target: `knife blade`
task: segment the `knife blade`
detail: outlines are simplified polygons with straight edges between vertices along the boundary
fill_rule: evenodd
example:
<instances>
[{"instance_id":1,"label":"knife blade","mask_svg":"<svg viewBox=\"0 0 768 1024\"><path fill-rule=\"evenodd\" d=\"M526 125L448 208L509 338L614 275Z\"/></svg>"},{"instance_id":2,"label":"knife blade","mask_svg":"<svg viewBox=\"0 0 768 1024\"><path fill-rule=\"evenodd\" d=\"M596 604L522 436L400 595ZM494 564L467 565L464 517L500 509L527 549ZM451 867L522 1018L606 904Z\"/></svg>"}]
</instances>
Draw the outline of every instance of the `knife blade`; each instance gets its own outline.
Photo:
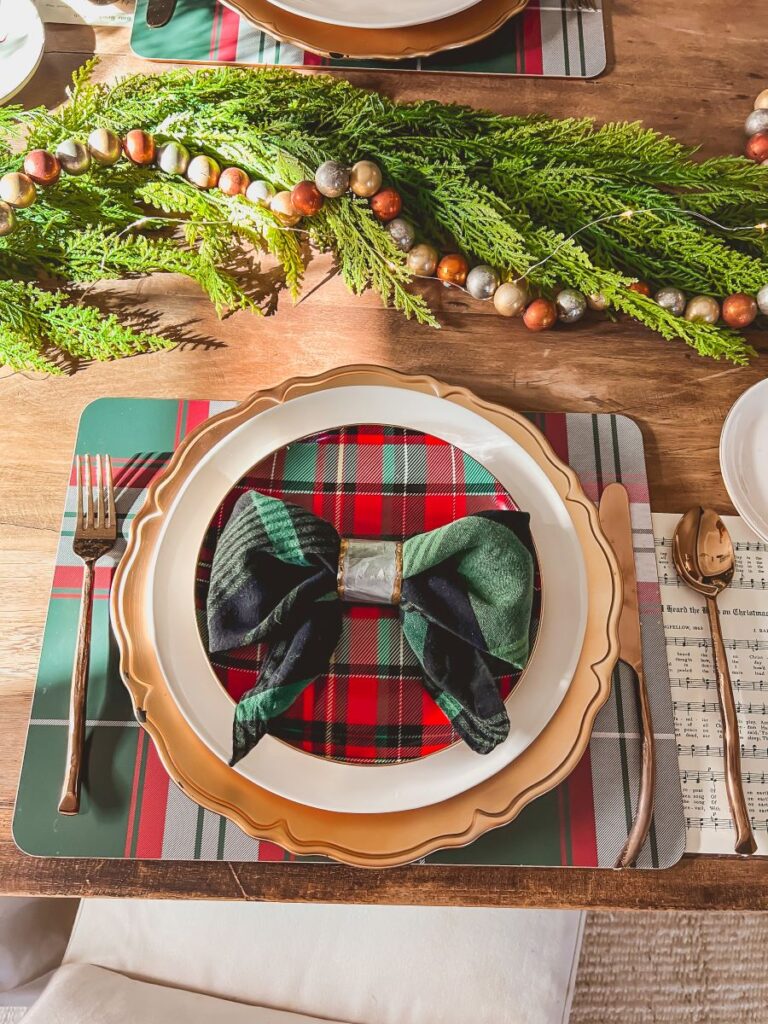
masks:
<instances>
[{"instance_id":1,"label":"knife blade","mask_svg":"<svg viewBox=\"0 0 768 1024\"><path fill-rule=\"evenodd\" d=\"M176 0L148 0L146 11L146 24L151 28L158 28L162 27L168 23L173 15L176 5Z\"/></svg>"},{"instance_id":2,"label":"knife blade","mask_svg":"<svg viewBox=\"0 0 768 1024\"><path fill-rule=\"evenodd\" d=\"M599 519L604 532L616 555L623 578L624 592L619 627L620 660L632 668L635 676L642 744L640 783L636 813L624 847L616 863L615 867L625 867L634 865L647 836L652 821L655 780L655 758L652 720L648 693L643 670L642 639L629 496L625 487L617 482L604 488L599 505Z\"/></svg>"}]
</instances>

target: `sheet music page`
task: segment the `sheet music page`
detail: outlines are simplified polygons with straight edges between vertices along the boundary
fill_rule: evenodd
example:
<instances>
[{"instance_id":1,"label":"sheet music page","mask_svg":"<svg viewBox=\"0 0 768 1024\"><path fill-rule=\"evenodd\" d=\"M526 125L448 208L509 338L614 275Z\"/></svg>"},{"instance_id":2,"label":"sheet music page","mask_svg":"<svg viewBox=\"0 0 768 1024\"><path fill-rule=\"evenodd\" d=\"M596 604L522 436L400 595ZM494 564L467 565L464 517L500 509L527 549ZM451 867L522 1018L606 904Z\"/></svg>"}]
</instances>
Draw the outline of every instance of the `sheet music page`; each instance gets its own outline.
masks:
<instances>
[{"instance_id":1,"label":"sheet music page","mask_svg":"<svg viewBox=\"0 0 768 1024\"><path fill-rule=\"evenodd\" d=\"M652 514L680 766L687 835L686 848L689 853L733 853L733 832L725 787L721 721L712 656L711 640L704 598L692 591L677 578L670 549L679 514ZM718 599L723 635L735 694L741 742L744 787L759 854L768 854L768 545L756 536L739 517L722 517L735 545L736 567L732 584Z\"/></svg>"},{"instance_id":2,"label":"sheet music page","mask_svg":"<svg viewBox=\"0 0 768 1024\"><path fill-rule=\"evenodd\" d=\"M96 26L131 26L135 0L117 0L107 5L93 3L89 0L36 0L36 5L44 23L82 24Z\"/></svg>"}]
</instances>

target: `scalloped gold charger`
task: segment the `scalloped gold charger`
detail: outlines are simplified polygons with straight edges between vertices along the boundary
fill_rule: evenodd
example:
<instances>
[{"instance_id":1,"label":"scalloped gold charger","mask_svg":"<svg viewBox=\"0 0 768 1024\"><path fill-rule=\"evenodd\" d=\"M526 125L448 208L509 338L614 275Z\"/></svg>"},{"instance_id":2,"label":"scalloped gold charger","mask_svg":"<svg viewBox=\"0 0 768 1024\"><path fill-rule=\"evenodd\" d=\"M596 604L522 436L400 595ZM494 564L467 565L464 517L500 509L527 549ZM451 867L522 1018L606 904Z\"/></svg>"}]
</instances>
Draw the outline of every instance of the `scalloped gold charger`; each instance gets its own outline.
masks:
<instances>
[{"instance_id":1,"label":"scalloped gold charger","mask_svg":"<svg viewBox=\"0 0 768 1024\"><path fill-rule=\"evenodd\" d=\"M499 29L510 19L525 9L530 0L481 0L466 10L447 18L402 28L377 29L341 27L299 16L277 7L265 0L226 0L226 5L270 35L322 56L393 60L421 57L479 42Z\"/></svg>"},{"instance_id":2,"label":"scalloped gold charger","mask_svg":"<svg viewBox=\"0 0 768 1024\"><path fill-rule=\"evenodd\" d=\"M453 388L426 377L406 377L378 367L348 367L315 378L291 380L271 391L261 392L234 409L208 420L183 442L166 470L151 486L145 504L133 522L127 549L116 576L112 594L113 622L121 653L121 670L138 715L153 738L167 771L188 795L207 808L229 817L250 835L271 840L298 854L324 854L352 864L376 867L405 863L442 847L464 845L491 828L510 822L528 802L557 785L575 766L586 747L596 714L609 695L611 671L618 655L617 630L622 585L615 559L599 528L595 509L585 496L574 473L556 458L547 441L527 420L503 408L481 401L464 389ZM585 638L573 679L554 715L534 742L508 766L478 786L442 802L414 810L383 814L344 814L315 809L284 799L252 783L213 754L189 725L171 696L147 628L145 595L153 564L152 555L165 515L187 476L228 433L268 408L316 391L352 385L386 385L440 397L481 415L501 429L535 459L559 492L580 540L587 574L589 601Z\"/></svg>"}]
</instances>

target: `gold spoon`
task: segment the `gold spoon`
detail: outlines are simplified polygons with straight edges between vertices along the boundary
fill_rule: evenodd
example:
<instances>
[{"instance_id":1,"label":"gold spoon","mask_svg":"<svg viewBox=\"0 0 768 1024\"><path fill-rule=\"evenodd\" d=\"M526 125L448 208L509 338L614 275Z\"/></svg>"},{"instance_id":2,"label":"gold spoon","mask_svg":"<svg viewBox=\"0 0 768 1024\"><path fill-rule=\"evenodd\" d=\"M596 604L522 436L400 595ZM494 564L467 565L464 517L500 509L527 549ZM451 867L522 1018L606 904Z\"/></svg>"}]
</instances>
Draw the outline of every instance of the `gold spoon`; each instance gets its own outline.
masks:
<instances>
[{"instance_id":1,"label":"gold spoon","mask_svg":"<svg viewBox=\"0 0 768 1024\"><path fill-rule=\"evenodd\" d=\"M719 620L717 597L731 583L734 573L734 550L728 531L716 512L699 506L689 510L678 523L673 539L673 559L679 575L692 589L705 597L712 638L718 693L723 724L723 741L726 787L731 814L736 830L735 852L742 854L753 854L757 848L749 817L741 777L739 732L732 686Z\"/></svg>"}]
</instances>

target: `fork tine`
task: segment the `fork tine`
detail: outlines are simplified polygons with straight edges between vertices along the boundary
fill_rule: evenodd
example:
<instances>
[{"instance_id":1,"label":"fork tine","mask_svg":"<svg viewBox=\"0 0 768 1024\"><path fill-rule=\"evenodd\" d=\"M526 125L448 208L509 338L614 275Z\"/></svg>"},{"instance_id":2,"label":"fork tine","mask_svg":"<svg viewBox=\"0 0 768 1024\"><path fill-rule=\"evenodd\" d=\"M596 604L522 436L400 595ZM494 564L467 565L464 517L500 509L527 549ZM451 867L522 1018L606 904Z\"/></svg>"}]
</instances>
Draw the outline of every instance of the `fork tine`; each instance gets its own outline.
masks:
<instances>
[{"instance_id":1,"label":"fork tine","mask_svg":"<svg viewBox=\"0 0 768 1024\"><path fill-rule=\"evenodd\" d=\"M115 527L117 522L114 494L114 484L111 457L108 453L105 457L106 483L108 512L108 523L110 527Z\"/></svg>"},{"instance_id":2,"label":"fork tine","mask_svg":"<svg viewBox=\"0 0 768 1024\"><path fill-rule=\"evenodd\" d=\"M81 530L83 523L83 471L82 456L78 455L76 459L76 531Z\"/></svg>"},{"instance_id":3,"label":"fork tine","mask_svg":"<svg viewBox=\"0 0 768 1024\"><path fill-rule=\"evenodd\" d=\"M102 456L97 454L96 459L96 526L100 528L105 525L104 479Z\"/></svg>"},{"instance_id":4,"label":"fork tine","mask_svg":"<svg viewBox=\"0 0 768 1024\"><path fill-rule=\"evenodd\" d=\"M85 528L89 529L93 528L94 524L93 487L93 470L91 457L90 454L85 457L85 466L86 513Z\"/></svg>"}]
</instances>

